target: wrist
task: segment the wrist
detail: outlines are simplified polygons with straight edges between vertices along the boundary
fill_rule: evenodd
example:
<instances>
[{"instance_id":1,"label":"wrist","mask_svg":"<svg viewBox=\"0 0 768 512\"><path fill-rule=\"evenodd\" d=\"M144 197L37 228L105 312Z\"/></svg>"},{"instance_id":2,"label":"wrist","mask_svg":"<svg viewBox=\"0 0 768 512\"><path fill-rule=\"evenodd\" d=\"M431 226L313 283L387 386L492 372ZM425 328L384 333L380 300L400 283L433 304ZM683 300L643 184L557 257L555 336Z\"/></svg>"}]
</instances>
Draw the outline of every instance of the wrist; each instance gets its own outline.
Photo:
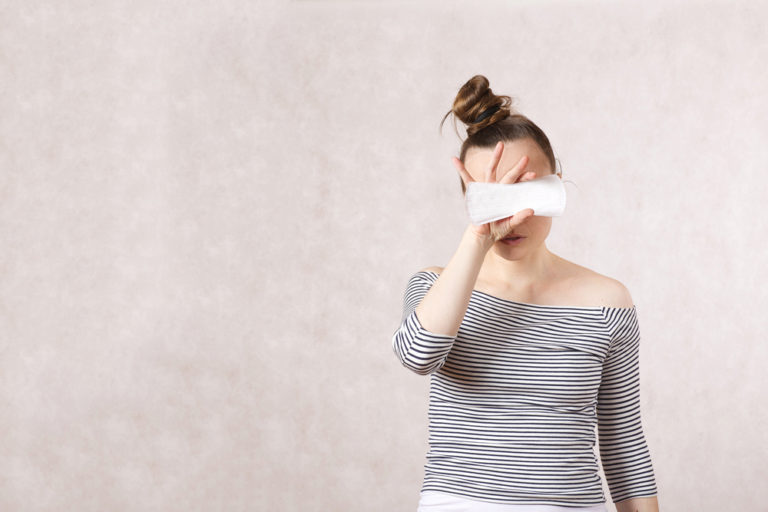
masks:
<instances>
[{"instance_id":1,"label":"wrist","mask_svg":"<svg viewBox=\"0 0 768 512\"><path fill-rule=\"evenodd\" d=\"M488 251L495 243L489 235L479 235L470 224L466 229L463 235L462 244L470 246L474 249L480 250L484 253Z\"/></svg>"}]
</instances>

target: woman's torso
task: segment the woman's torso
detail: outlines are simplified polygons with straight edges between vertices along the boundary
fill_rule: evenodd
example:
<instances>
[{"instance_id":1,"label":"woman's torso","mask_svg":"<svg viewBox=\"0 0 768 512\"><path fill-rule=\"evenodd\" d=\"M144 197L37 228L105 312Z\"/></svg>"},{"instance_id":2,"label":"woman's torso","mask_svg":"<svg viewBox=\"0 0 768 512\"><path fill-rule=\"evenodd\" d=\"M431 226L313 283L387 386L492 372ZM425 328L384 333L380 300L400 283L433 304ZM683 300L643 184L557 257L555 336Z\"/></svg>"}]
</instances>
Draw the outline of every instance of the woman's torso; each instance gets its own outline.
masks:
<instances>
[{"instance_id":1,"label":"woman's torso","mask_svg":"<svg viewBox=\"0 0 768 512\"><path fill-rule=\"evenodd\" d=\"M430 397L430 450L419 512L560 512L566 510L601 511L600 504L589 507L577 506L578 500L599 498L601 494L596 462L592 454L594 423L594 397L599 379L600 363L609 342L603 329L605 298L617 296L609 289L623 286L617 281L564 260L563 267L553 274L560 278L538 287L534 295L478 279L474 290L494 297L473 294L463 328L443 368L432 375ZM503 432L510 432L510 438L500 440L499 447L516 446L521 441L531 440L530 450L522 449L525 457L551 459L547 451L553 448L566 459L535 469L552 482L565 477L558 472L567 464L564 474L570 471L583 485L581 494L568 506L525 504L508 505L500 502L474 500L460 491L449 495L450 481L464 470L481 474L489 464L506 464L503 456L513 456L506 469L523 479L519 485L528 486L539 483L514 473L530 463L515 458L516 449L495 455L476 450L486 442L494 443ZM540 343L532 343L528 349L513 340L510 345L503 339L506 335L531 340L541 337ZM463 428L484 438L475 446L465 442ZM516 424L517 419L532 421L533 432ZM547 367L556 363L560 374L550 379ZM562 480L563 488L555 492L575 492L573 485ZM519 379L507 369L521 369L528 373ZM443 269L430 266L434 281ZM574 384L581 379L583 384L563 387L570 379ZM492 332L485 332L483 325L494 325ZM498 500L507 491L495 490ZM484 457L475 467L467 463ZM475 453L468 459L459 461L466 453ZM505 431L492 432L506 424ZM486 417L493 429L487 430ZM535 304L550 304L540 309ZM552 497L541 501L559 501ZM490 353L484 347L494 347ZM474 367L472 375L465 373Z\"/></svg>"}]
</instances>

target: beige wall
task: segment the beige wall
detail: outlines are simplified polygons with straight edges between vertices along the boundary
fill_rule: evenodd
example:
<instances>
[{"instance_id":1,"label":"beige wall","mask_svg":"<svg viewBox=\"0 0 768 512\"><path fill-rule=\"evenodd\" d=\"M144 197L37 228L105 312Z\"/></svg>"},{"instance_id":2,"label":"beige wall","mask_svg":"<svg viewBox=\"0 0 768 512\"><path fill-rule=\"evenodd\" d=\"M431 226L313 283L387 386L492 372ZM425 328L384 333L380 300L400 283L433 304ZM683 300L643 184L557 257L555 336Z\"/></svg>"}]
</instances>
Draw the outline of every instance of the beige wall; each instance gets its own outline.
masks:
<instances>
[{"instance_id":1,"label":"beige wall","mask_svg":"<svg viewBox=\"0 0 768 512\"><path fill-rule=\"evenodd\" d=\"M300 1L275 4L248 2L39 2L8 0L0 15L0 510L302 511L415 511L426 450L428 379L402 368L390 348L408 276L423 266L447 264L467 221L451 159L460 145L451 125L436 129L460 85L477 72L487 75L495 92L516 96L518 108L548 133L569 184L567 214L555 220L547 244L557 254L622 281L631 291L640 318L643 422L665 511L763 510L768 502L766 283L768 124L768 8L755 3L447 2Z\"/></svg>"}]
</instances>

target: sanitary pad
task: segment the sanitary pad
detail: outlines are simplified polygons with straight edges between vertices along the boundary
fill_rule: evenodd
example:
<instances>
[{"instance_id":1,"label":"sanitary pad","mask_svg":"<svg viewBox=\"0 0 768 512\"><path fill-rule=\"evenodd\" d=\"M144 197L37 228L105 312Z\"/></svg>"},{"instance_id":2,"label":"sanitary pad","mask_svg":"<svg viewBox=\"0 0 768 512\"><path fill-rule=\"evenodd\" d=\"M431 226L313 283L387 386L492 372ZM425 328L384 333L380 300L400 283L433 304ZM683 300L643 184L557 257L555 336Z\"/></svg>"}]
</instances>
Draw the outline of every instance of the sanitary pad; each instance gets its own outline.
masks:
<instances>
[{"instance_id":1,"label":"sanitary pad","mask_svg":"<svg viewBox=\"0 0 768 512\"><path fill-rule=\"evenodd\" d=\"M561 178L554 173L540 178L511 184L505 184L481 182L469 182L466 193L466 210L473 225L482 225L493 221L512 216L516 213L527 208L533 208L535 216L545 216L554 217L562 215L566 202L566 193Z\"/></svg>"}]
</instances>

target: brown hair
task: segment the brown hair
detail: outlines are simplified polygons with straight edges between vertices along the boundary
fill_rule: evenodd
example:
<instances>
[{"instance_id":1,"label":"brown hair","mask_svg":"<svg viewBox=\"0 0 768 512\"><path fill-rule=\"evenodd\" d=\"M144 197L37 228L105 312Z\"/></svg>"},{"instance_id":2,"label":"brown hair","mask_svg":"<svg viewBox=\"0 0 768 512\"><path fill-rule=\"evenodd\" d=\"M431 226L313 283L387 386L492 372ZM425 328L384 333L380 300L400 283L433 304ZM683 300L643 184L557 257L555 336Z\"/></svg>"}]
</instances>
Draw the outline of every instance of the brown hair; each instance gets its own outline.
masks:
<instances>
[{"instance_id":1,"label":"brown hair","mask_svg":"<svg viewBox=\"0 0 768 512\"><path fill-rule=\"evenodd\" d=\"M440 124L440 130L449 114L454 113L454 127L456 131L456 117L466 125L467 138L463 141L459 158L463 164L468 148L476 147L493 149L499 141L509 142L528 137L532 138L540 147L552 165L552 174L556 173L556 160L548 138L542 130L531 120L511 108L512 99L508 96L496 96L490 88L488 79L482 75L475 75L461 87L454 101L452 109L447 112ZM498 107L498 110L479 122L474 122L483 112L492 107ZM463 194L466 190L463 180L459 177Z\"/></svg>"}]
</instances>

